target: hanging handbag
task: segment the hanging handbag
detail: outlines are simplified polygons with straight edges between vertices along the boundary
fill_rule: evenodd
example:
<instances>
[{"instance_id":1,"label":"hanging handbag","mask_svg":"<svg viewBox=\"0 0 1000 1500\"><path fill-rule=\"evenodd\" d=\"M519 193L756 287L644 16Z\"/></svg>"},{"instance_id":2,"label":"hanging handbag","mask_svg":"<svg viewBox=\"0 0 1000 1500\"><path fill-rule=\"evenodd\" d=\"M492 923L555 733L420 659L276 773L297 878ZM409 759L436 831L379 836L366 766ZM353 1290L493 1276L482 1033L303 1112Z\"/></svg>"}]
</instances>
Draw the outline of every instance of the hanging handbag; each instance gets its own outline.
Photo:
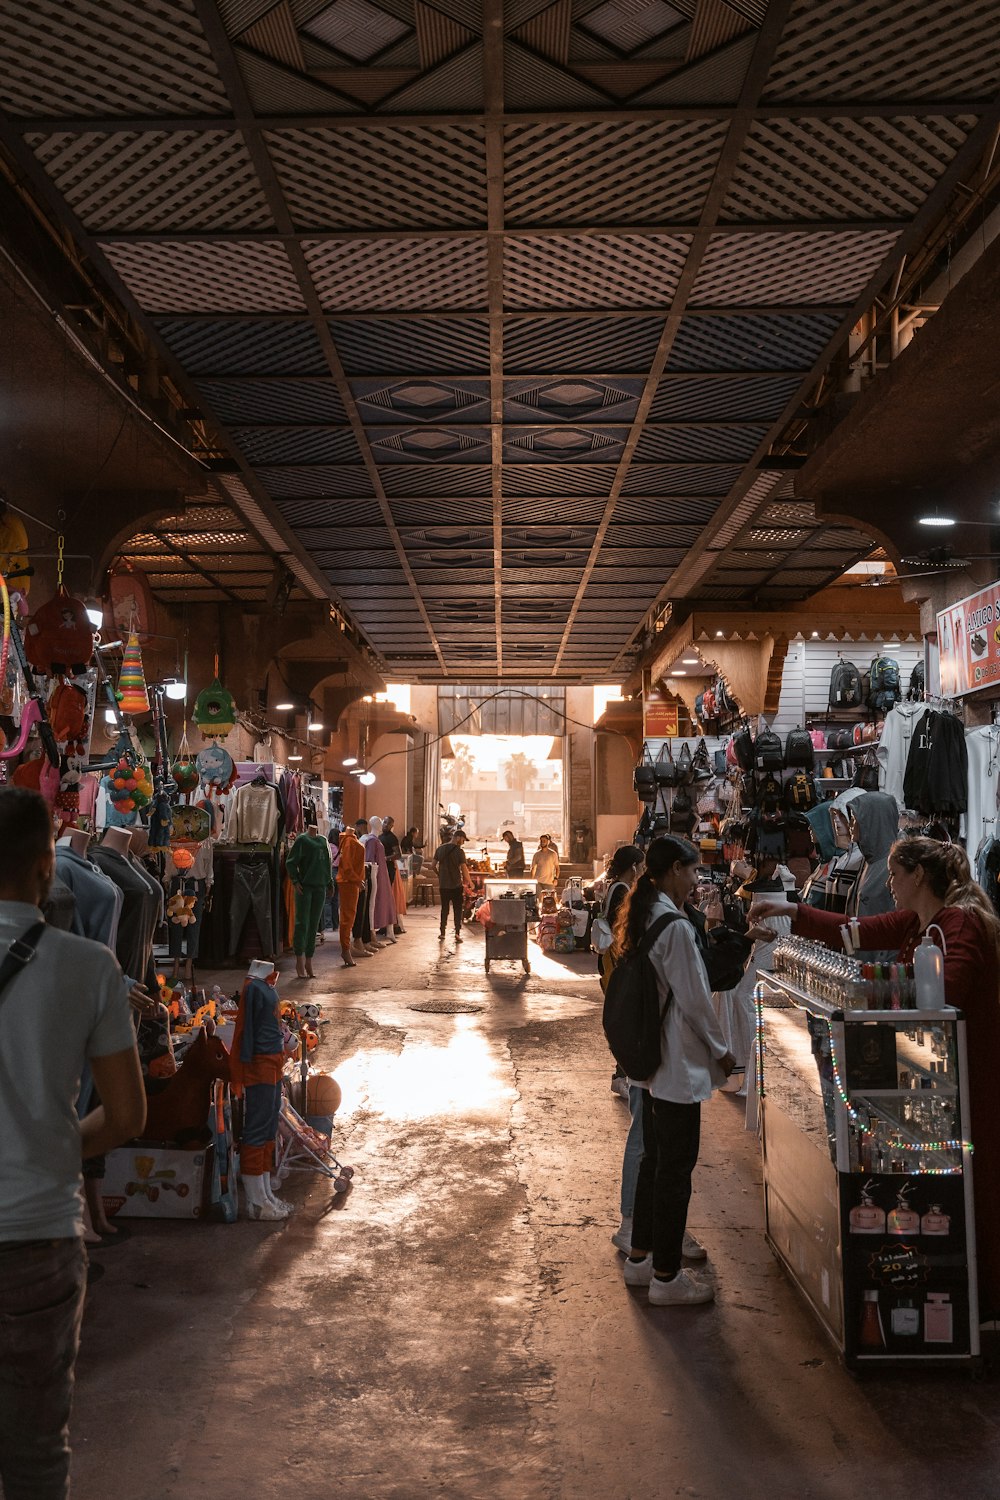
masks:
<instances>
[{"instance_id":1,"label":"hanging handbag","mask_svg":"<svg viewBox=\"0 0 1000 1500\"><path fill-rule=\"evenodd\" d=\"M852 786L866 791L879 791L879 764L873 749L869 749L862 758L858 760Z\"/></svg>"},{"instance_id":2,"label":"hanging handbag","mask_svg":"<svg viewBox=\"0 0 1000 1500\"><path fill-rule=\"evenodd\" d=\"M688 786L694 779L694 769L692 753L688 743L684 742L676 762L677 779L675 784L679 786Z\"/></svg>"},{"instance_id":3,"label":"hanging handbag","mask_svg":"<svg viewBox=\"0 0 1000 1500\"><path fill-rule=\"evenodd\" d=\"M662 744L654 762L654 769L657 788L671 788L679 784L678 769L672 755L669 741L665 740Z\"/></svg>"},{"instance_id":4,"label":"hanging handbag","mask_svg":"<svg viewBox=\"0 0 1000 1500\"><path fill-rule=\"evenodd\" d=\"M633 770L633 788L640 801L648 805L655 801L657 782L652 759L647 744L644 743L640 762Z\"/></svg>"}]
</instances>

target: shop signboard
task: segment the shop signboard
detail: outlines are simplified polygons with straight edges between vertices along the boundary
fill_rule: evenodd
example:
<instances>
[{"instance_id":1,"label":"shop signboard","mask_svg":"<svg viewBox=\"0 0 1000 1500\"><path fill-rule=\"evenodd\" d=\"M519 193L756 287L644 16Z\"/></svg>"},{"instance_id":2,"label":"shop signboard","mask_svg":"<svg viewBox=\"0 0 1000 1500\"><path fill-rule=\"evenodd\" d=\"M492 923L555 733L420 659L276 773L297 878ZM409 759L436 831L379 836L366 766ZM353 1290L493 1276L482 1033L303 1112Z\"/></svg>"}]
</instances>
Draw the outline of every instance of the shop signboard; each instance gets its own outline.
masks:
<instances>
[{"instance_id":1,"label":"shop signboard","mask_svg":"<svg viewBox=\"0 0 1000 1500\"><path fill-rule=\"evenodd\" d=\"M674 738L679 736L679 705L675 702L670 704L657 690L651 690L644 698L644 736L645 740Z\"/></svg>"},{"instance_id":2,"label":"shop signboard","mask_svg":"<svg viewBox=\"0 0 1000 1500\"><path fill-rule=\"evenodd\" d=\"M941 693L945 697L957 697L1000 684L1000 580L957 602L937 614Z\"/></svg>"}]
</instances>

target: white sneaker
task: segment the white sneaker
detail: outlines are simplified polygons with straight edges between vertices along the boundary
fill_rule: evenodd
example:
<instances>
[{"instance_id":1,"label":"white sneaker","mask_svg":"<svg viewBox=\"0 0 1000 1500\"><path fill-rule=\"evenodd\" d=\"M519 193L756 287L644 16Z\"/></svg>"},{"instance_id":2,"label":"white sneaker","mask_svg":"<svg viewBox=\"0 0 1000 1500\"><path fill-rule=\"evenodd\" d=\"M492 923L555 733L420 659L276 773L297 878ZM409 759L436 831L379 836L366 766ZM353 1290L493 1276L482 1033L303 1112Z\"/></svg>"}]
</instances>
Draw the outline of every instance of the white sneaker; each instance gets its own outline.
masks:
<instances>
[{"instance_id":1,"label":"white sneaker","mask_svg":"<svg viewBox=\"0 0 1000 1500\"><path fill-rule=\"evenodd\" d=\"M627 1079L619 1075L612 1077L611 1086L611 1091L625 1102L629 1103L629 1088Z\"/></svg>"},{"instance_id":2,"label":"white sneaker","mask_svg":"<svg viewBox=\"0 0 1000 1500\"><path fill-rule=\"evenodd\" d=\"M623 1273L625 1284L629 1286L647 1286L651 1284L653 1277L652 1254L647 1254L641 1262L627 1259L624 1264Z\"/></svg>"},{"instance_id":3,"label":"white sneaker","mask_svg":"<svg viewBox=\"0 0 1000 1500\"><path fill-rule=\"evenodd\" d=\"M617 1249L628 1255L631 1249L632 1217L623 1216L619 1228L611 1237L611 1241Z\"/></svg>"},{"instance_id":4,"label":"white sneaker","mask_svg":"<svg viewBox=\"0 0 1000 1500\"><path fill-rule=\"evenodd\" d=\"M685 1231L682 1247L682 1254L685 1259L696 1261L706 1261L708 1257L708 1252L693 1235Z\"/></svg>"},{"instance_id":5,"label":"white sneaker","mask_svg":"<svg viewBox=\"0 0 1000 1500\"><path fill-rule=\"evenodd\" d=\"M676 1305L697 1305L709 1303L714 1300L714 1289L711 1284L702 1281L685 1269L681 1269L671 1281L663 1281L652 1278L649 1284L648 1297L650 1304L659 1306Z\"/></svg>"}]
</instances>

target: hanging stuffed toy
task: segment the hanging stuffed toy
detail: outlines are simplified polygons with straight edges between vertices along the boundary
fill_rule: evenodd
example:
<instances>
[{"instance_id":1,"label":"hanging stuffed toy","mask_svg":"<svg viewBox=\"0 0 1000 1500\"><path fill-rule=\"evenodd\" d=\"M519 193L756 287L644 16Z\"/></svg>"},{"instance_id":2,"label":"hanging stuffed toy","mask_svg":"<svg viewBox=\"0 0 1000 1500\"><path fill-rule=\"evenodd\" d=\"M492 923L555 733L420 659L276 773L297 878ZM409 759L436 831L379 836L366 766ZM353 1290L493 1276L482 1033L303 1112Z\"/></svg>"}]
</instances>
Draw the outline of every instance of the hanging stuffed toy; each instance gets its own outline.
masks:
<instances>
[{"instance_id":1,"label":"hanging stuffed toy","mask_svg":"<svg viewBox=\"0 0 1000 1500\"><path fill-rule=\"evenodd\" d=\"M65 673L76 676L82 674L90 664L94 653L94 633L83 602L70 596L61 583L54 597L43 605L32 615L25 634L25 651L29 664L44 674Z\"/></svg>"},{"instance_id":2,"label":"hanging stuffed toy","mask_svg":"<svg viewBox=\"0 0 1000 1500\"><path fill-rule=\"evenodd\" d=\"M211 740L225 739L234 727L236 714L235 702L231 694L224 688L217 675L211 685L199 693L194 706L193 717L204 738Z\"/></svg>"},{"instance_id":3,"label":"hanging stuffed toy","mask_svg":"<svg viewBox=\"0 0 1000 1500\"><path fill-rule=\"evenodd\" d=\"M124 655L116 696L120 705L122 712L131 716L136 716L149 712L150 706L146 687L139 643L137 634L133 631L129 636Z\"/></svg>"},{"instance_id":4,"label":"hanging stuffed toy","mask_svg":"<svg viewBox=\"0 0 1000 1500\"><path fill-rule=\"evenodd\" d=\"M187 894L179 891L167 900L166 907L167 917L171 924L176 925L182 928L196 922L195 910L196 898L195 893Z\"/></svg>"},{"instance_id":5,"label":"hanging stuffed toy","mask_svg":"<svg viewBox=\"0 0 1000 1500\"><path fill-rule=\"evenodd\" d=\"M165 852L169 849L173 832L172 809L166 794L161 791L155 800L149 822L148 843L149 851L153 853Z\"/></svg>"},{"instance_id":6,"label":"hanging stuffed toy","mask_svg":"<svg viewBox=\"0 0 1000 1500\"><path fill-rule=\"evenodd\" d=\"M71 742L75 745L84 738L88 715L88 700L86 692L75 684L62 679L54 686L47 705L47 713L56 741L62 744Z\"/></svg>"},{"instance_id":7,"label":"hanging stuffed toy","mask_svg":"<svg viewBox=\"0 0 1000 1500\"><path fill-rule=\"evenodd\" d=\"M196 758L196 766L201 781L211 789L218 791L225 790L236 775L235 766L231 756L221 745L215 744L207 747L199 752Z\"/></svg>"},{"instance_id":8,"label":"hanging stuffed toy","mask_svg":"<svg viewBox=\"0 0 1000 1500\"><path fill-rule=\"evenodd\" d=\"M26 597L29 593L31 580L27 575L30 565L27 554L28 540L23 522L11 512L3 509L0 502L0 572L9 582L10 591L18 592ZM14 577L10 575L23 575Z\"/></svg>"}]
</instances>

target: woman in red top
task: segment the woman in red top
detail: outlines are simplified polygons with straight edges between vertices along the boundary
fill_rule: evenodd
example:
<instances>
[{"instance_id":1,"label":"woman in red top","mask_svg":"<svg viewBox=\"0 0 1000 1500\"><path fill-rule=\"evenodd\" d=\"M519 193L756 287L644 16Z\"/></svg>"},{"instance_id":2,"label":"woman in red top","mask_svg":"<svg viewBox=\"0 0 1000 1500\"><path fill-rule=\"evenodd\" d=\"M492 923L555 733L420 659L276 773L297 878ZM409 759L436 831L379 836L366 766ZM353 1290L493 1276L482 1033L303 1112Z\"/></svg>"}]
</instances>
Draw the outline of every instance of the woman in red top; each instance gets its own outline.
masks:
<instances>
[{"instance_id":1,"label":"woman in red top","mask_svg":"<svg viewBox=\"0 0 1000 1500\"><path fill-rule=\"evenodd\" d=\"M917 836L896 842L888 854L889 884L897 911L860 919L859 946L865 950L896 949L899 962L910 963L923 934L928 930L944 953L945 1001L963 1012L966 1019L970 1116L974 1156L977 1248L982 1319L1000 1315L1000 1109L997 1102L996 1069L1000 1056L1000 922L984 892L972 878L968 857L961 847ZM791 916L793 933L840 949L843 916L782 900L765 898L753 903L750 922L766 921L769 916Z\"/></svg>"}]
</instances>

